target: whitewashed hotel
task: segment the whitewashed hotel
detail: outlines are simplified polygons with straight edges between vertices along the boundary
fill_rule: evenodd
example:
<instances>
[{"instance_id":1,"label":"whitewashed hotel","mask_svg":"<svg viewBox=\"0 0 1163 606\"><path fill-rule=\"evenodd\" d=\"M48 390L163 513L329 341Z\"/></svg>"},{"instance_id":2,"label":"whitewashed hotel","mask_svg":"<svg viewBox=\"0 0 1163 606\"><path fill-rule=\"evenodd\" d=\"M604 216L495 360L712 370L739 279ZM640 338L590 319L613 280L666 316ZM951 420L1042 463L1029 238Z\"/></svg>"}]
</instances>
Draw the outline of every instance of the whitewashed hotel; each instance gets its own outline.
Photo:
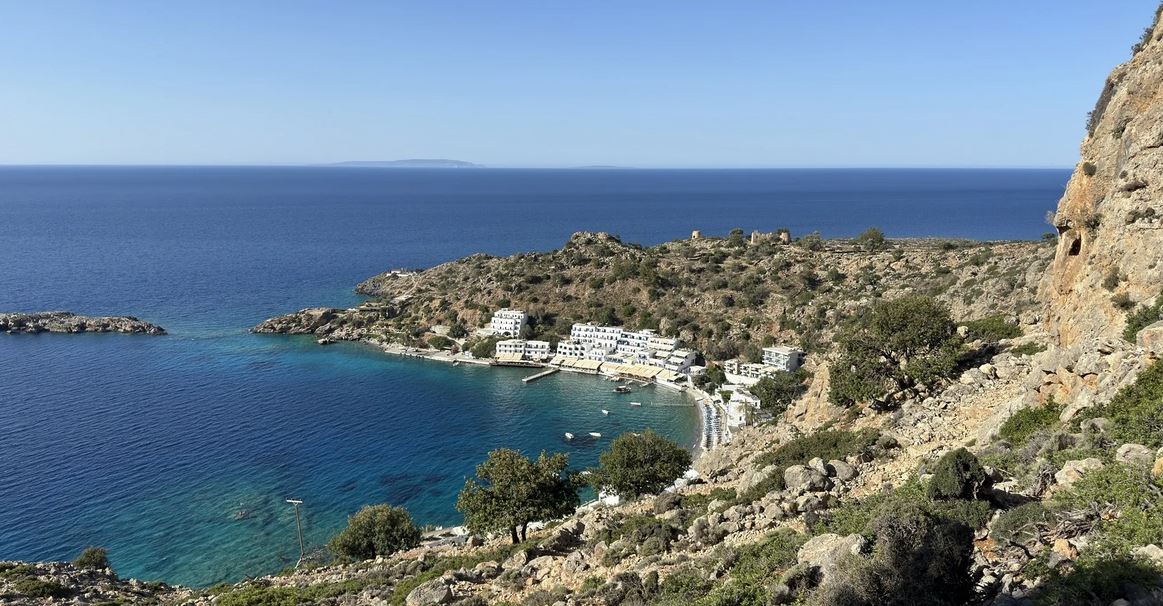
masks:
<instances>
[{"instance_id":1,"label":"whitewashed hotel","mask_svg":"<svg viewBox=\"0 0 1163 606\"><path fill-rule=\"evenodd\" d=\"M522 329L526 326L528 318L524 311L505 308L494 312L489 324L488 328L493 335L515 337L519 335Z\"/></svg>"},{"instance_id":2,"label":"whitewashed hotel","mask_svg":"<svg viewBox=\"0 0 1163 606\"><path fill-rule=\"evenodd\" d=\"M541 361L550 358L550 345L548 341L516 339L507 339L496 344L495 355L498 359L515 357L524 360Z\"/></svg>"}]
</instances>

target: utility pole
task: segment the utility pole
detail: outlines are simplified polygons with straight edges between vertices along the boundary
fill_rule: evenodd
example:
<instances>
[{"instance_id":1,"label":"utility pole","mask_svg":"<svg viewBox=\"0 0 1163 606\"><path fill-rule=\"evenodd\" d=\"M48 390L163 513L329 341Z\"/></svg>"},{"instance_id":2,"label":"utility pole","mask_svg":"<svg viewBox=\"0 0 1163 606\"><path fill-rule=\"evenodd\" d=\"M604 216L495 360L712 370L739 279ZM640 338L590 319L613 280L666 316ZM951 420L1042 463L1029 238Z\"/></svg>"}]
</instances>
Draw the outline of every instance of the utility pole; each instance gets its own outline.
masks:
<instances>
[{"instance_id":1,"label":"utility pole","mask_svg":"<svg viewBox=\"0 0 1163 606\"><path fill-rule=\"evenodd\" d=\"M305 558L305 545L302 531L299 506L304 502L301 500L291 499L287 499L286 502L293 505L300 548L300 557L296 565L296 569L302 564Z\"/></svg>"}]
</instances>

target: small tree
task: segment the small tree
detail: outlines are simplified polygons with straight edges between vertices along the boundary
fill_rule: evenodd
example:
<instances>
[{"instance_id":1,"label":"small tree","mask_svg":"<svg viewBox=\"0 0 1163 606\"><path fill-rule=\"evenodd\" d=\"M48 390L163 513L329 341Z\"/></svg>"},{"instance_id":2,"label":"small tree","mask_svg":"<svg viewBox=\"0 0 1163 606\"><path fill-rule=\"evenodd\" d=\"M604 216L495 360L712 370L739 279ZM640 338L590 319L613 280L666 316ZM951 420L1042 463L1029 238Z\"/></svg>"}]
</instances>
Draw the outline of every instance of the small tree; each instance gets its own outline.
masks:
<instances>
[{"instance_id":1,"label":"small tree","mask_svg":"<svg viewBox=\"0 0 1163 606\"><path fill-rule=\"evenodd\" d=\"M959 448L944 454L933 469L933 476L927 487L927 495L933 499L977 499L980 490L987 484L987 476L977 457L964 448Z\"/></svg>"},{"instance_id":2,"label":"small tree","mask_svg":"<svg viewBox=\"0 0 1163 606\"><path fill-rule=\"evenodd\" d=\"M611 491L625 498L632 498L640 495L657 493L680 476L689 468L691 461L690 453L676 444L647 429L643 434L623 434L613 441L609 449L599 456L599 467L591 472L591 483L596 489Z\"/></svg>"},{"instance_id":3,"label":"small tree","mask_svg":"<svg viewBox=\"0 0 1163 606\"><path fill-rule=\"evenodd\" d=\"M543 452L535 462L515 450L499 449L490 452L486 461L476 467L476 480L468 479L458 497L457 509L464 514L466 525L475 532L508 530L514 545L525 539L529 522L554 519L571 513L580 503L577 483L565 473L568 465L568 456L560 453L551 455Z\"/></svg>"},{"instance_id":4,"label":"small tree","mask_svg":"<svg viewBox=\"0 0 1163 606\"><path fill-rule=\"evenodd\" d=\"M106 569L111 567L107 556L107 552L104 548L96 547L88 547L72 562L76 567L84 569Z\"/></svg>"},{"instance_id":5,"label":"small tree","mask_svg":"<svg viewBox=\"0 0 1163 606\"><path fill-rule=\"evenodd\" d=\"M855 241L861 248L871 251L881 250L887 246L887 241L882 231L875 227L870 227L856 237Z\"/></svg>"},{"instance_id":6,"label":"small tree","mask_svg":"<svg viewBox=\"0 0 1163 606\"><path fill-rule=\"evenodd\" d=\"M801 370L793 372L779 372L763 378L748 390L760 399L760 408L775 415L782 414L794 400L807 391L804 382L806 373Z\"/></svg>"},{"instance_id":7,"label":"small tree","mask_svg":"<svg viewBox=\"0 0 1163 606\"><path fill-rule=\"evenodd\" d=\"M843 331L838 337L842 355L831 368L830 400L835 404L847 406L881 396L887 392L948 376L956 366L959 350L954 326L947 307L931 297L914 295L877 303Z\"/></svg>"},{"instance_id":8,"label":"small tree","mask_svg":"<svg viewBox=\"0 0 1163 606\"><path fill-rule=\"evenodd\" d=\"M352 560L365 560L387 555L419 545L421 534L405 509L382 504L366 506L348 519L348 527L332 539L328 546L331 551L341 558Z\"/></svg>"}]
</instances>

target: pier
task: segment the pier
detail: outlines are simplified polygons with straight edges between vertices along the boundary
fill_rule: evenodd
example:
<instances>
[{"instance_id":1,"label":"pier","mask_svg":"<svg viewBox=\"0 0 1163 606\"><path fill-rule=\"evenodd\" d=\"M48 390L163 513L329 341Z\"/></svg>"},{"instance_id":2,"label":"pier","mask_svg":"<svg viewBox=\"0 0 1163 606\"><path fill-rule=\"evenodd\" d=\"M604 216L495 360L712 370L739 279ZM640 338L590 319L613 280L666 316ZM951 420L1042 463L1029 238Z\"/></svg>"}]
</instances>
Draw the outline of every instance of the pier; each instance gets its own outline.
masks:
<instances>
[{"instance_id":1,"label":"pier","mask_svg":"<svg viewBox=\"0 0 1163 606\"><path fill-rule=\"evenodd\" d=\"M523 383L530 383L539 379L553 374L559 371L561 369L554 367L550 367L540 372L522 379Z\"/></svg>"}]
</instances>

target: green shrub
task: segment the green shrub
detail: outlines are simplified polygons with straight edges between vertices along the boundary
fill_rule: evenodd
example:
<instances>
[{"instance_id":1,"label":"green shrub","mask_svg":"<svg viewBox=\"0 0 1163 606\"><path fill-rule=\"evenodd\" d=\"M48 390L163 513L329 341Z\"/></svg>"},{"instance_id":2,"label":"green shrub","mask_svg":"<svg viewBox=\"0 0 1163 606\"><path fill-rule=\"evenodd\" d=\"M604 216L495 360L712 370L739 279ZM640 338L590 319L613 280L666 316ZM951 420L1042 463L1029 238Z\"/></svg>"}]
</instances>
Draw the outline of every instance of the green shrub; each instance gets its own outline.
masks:
<instances>
[{"instance_id":1,"label":"green shrub","mask_svg":"<svg viewBox=\"0 0 1163 606\"><path fill-rule=\"evenodd\" d=\"M653 516L639 515L626 518L612 523L600 531L597 536L598 540L611 543L619 539L624 539L629 543L636 545L653 538L661 540L664 546L668 549L672 541L677 538L679 530L670 524Z\"/></svg>"},{"instance_id":2,"label":"green shrub","mask_svg":"<svg viewBox=\"0 0 1163 606\"><path fill-rule=\"evenodd\" d=\"M82 552L73 562L76 567L84 569L106 569L111 567L108 559L106 550L98 547L89 547Z\"/></svg>"},{"instance_id":3,"label":"green shrub","mask_svg":"<svg viewBox=\"0 0 1163 606\"><path fill-rule=\"evenodd\" d=\"M1136 341L1138 333L1144 328L1163 319L1163 291L1155 299L1154 303L1150 305L1141 305L1133 312L1129 314L1126 320L1126 326L1123 333L1123 338L1127 341L1133 343Z\"/></svg>"},{"instance_id":4,"label":"green shrub","mask_svg":"<svg viewBox=\"0 0 1163 606\"><path fill-rule=\"evenodd\" d=\"M349 518L347 528L331 540L328 546L331 551L341 558L353 560L365 560L390 554L419 545L421 534L406 510L388 505L383 504L365 507Z\"/></svg>"},{"instance_id":5,"label":"green shrub","mask_svg":"<svg viewBox=\"0 0 1163 606\"><path fill-rule=\"evenodd\" d=\"M919 507L929 515L945 520L962 524L973 529L984 527L992 515L987 501L947 500L933 500L926 493L925 487L915 478L887 493L876 493L857 500L844 500L840 507L827 511L811 529L814 535L829 532L842 535L861 534L869 539L873 538L873 521L901 507L910 506Z\"/></svg>"},{"instance_id":6,"label":"green shrub","mask_svg":"<svg viewBox=\"0 0 1163 606\"><path fill-rule=\"evenodd\" d=\"M1056 569L1050 571L1047 578L1031 593L1035 606L1108 606L1136 591L1143 592L1156 587L1163 579L1158 568L1131 557L1122 556L1116 558L1079 562L1066 572Z\"/></svg>"},{"instance_id":7,"label":"green shrub","mask_svg":"<svg viewBox=\"0 0 1163 606\"><path fill-rule=\"evenodd\" d=\"M978 499L979 491L986 485L987 479L985 472L977 457L964 448L959 448L944 454L933 469L933 476L927 487L927 494L932 499Z\"/></svg>"},{"instance_id":8,"label":"green shrub","mask_svg":"<svg viewBox=\"0 0 1163 606\"><path fill-rule=\"evenodd\" d=\"M870 558L851 557L843 561L824 586L811 597L809 604L821 606L850 605L878 605L901 606L920 604L939 606L969 604L973 596L973 582L970 572L973 533L967 526L931 515L915 504L896 504L879 515L871 524L875 540L875 550Z\"/></svg>"},{"instance_id":9,"label":"green shrub","mask_svg":"<svg viewBox=\"0 0 1163 606\"><path fill-rule=\"evenodd\" d=\"M978 339L989 342L995 342L1005 339L1012 339L1022 336L1022 331L1017 324L1007 321L1004 316L998 314L963 323L968 329L968 338L973 339Z\"/></svg>"},{"instance_id":10,"label":"green shrub","mask_svg":"<svg viewBox=\"0 0 1163 606\"><path fill-rule=\"evenodd\" d=\"M16 594L34 598L58 598L67 596L72 593L69 589L58 583L51 581L46 581L33 577L16 579L11 585Z\"/></svg>"},{"instance_id":11,"label":"green shrub","mask_svg":"<svg viewBox=\"0 0 1163 606\"><path fill-rule=\"evenodd\" d=\"M1046 350L1046 346L1040 343L1032 342L1028 342L1017 346L1011 347L1008 351L1012 354L1018 356L1033 356Z\"/></svg>"},{"instance_id":12,"label":"green shrub","mask_svg":"<svg viewBox=\"0 0 1163 606\"><path fill-rule=\"evenodd\" d=\"M428 338L426 342L431 348L441 350L450 348L456 343L447 337L440 335L435 335Z\"/></svg>"},{"instance_id":13,"label":"green shrub","mask_svg":"<svg viewBox=\"0 0 1163 606\"><path fill-rule=\"evenodd\" d=\"M1163 478L1153 478L1147 469L1116 464L1109 464L1101 469L1091 471L1068 489L1055 494L1054 501L1055 506L1072 510L1089 509L1095 504L1113 505L1118 515L1108 518L1104 516L1096 520L1097 540L1084 555L1095 557L1111 557L1128 555L1134 547L1163 542Z\"/></svg>"},{"instance_id":14,"label":"green shrub","mask_svg":"<svg viewBox=\"0 0 1163 606\"><path fill-rule=\"evenodd\" d=\"M1121 389L1111 401L1105 405L1089 409L1085 414L1089 417L1107 417L1113 422L1110 431L1111 438L1122 443L1130 442L1155 447L1163 445L1163 362L1156 362L1138 375L1133 383Z\"/></svg>"},{"instance_id":15,"label":"green shrub","mask_svg":"<svg viewBox=\"0 0 1163 606\"><path fill-rule=\"evenodd\" d=\"M1117 267L1111 267L1104 276L1102 283L1103 288L1109 291L1113 291L1120 284L1122 277Z\"/></svg>"},{"instance_id":16,"label":"green shrub","mask_svg":"<svg viewBox=\"0 0 1163 606\"><path fill-rule=\"evenodd\" d=\"M855 238L855 243L862 248L866 250L873 251L881 250L887 246L887 241L882 231L875 227L870 227Z\"/></svg>"},{"instance_id":17,"label":"green shrub","mask_svg":"<svg viewBox=\"0 0 1163 606\"><path fill-rule=\"evenodd\" d=\"M1001 513L994 522L990 530L990 536L999 543L1011 543L1024 544L1034 539L1040 535L1039 526L1049 524L1053 517L1050 511L1040 502L1029 502Z\"/></svg>"},{"instance_id":18,"label":"green shrub","mask_svg":"<svg viewBox=\"0 0 1163 606\"><path fill-rule=\"evenodd\" d=\"M1122 293L1117 293L1111 297L1111 303L1118 309L1124 311L1129 311L1135 307L1135 303L1126 292Z\"/></svg>"},{"instance_id":19,"label":"green shrub","mask_svg":"<svg viewBox=\"0 0 1163 606\"><path fill-rule=\"evenodd\" d=\"M662 580L660 587L660 604L683 606L688 606L696 600L706 595L712 589L712 584L704 574L693 568L688 566L675 571Z\"/></svg>"},{"instance_id":20,"label":"green shrub","mask_svg":"<svg viewBox=\"0 0 1163 606\"><path fill-rule=\"evenodd\" d=\"M730 569L732 578L761 584L772 577L796 564L798 551L809 538L805 535L786 528L781 528L763 541L740 548Z\"/></svg>"},{"instance_id":21,"label":"green shrub","mask_svg":"<svg viewBox=\"0 0 1163 606\"><path fill-rule=\"evenodd\" d=\"M1057 426L1063 407L1057 404L1052 399L1042 406L1030 407L1020 410L1005 421L999 430L999 437L1005 440L1015 447L1023 446L1034 433L1041 431L1048 431Z\"/></svg>"}]
</instances>

